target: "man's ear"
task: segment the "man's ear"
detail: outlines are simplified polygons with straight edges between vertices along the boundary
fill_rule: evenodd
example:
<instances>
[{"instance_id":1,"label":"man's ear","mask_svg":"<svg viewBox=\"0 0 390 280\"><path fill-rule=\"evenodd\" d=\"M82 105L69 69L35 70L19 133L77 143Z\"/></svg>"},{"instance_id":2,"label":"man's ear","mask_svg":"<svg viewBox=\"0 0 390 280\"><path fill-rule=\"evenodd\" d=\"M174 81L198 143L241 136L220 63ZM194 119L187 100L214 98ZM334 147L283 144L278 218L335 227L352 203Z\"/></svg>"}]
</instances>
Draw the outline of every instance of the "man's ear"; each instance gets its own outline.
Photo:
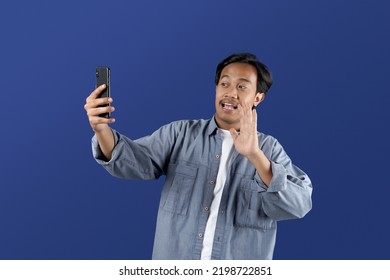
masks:
<instances>
[{"instance_id":1,"label":"man's ear","mask_svg":"<svg viewBox=\"0 0 390 280\"><path fill-rule=\"evenodd\" d=\"M256 106L260 103L265 99L265 93L261 93L260 92L256 93L256 94L254 102L254 106Z\"/></svg>"}]
</instances>

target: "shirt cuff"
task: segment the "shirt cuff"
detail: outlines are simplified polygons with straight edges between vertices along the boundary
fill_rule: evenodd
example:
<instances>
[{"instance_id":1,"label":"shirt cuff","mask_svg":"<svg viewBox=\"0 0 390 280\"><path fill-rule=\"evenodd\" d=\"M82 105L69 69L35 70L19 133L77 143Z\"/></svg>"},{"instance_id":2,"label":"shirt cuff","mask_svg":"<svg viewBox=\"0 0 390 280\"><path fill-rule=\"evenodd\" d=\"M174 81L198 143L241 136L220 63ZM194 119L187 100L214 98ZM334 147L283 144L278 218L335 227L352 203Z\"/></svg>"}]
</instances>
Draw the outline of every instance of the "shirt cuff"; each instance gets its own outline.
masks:
<instances>
[{"instance_id":1,"label":"shirt cuff","mask_svg":"<svg viewBox=\"0 0 390 280\"><path fill-rule=\"evenodd\" d=\"M261 178L258 173L259 172L256 172L255 179L259 184L259 186L263 189L268 192L278 192L283 190L286 188L287 176L287 172L284 166L281 164L276 163L271 161L272 174L273 174L271 181L268 187L266 185Z\"/></svg>"},{"instance_id":2,"label":"shirt cuff","mask_svg":"<svg viewBox=\"0 0 390 280\"><path fill-rule=\"evenodd\" d=\"M108 162L106 159L101 150L97 139L96 134L92 137L92 150L93 156L98 163L102 165L107 165L114 161L117 156L116 149L117 145L119 141L119 136L117 132L113 129L111 129L113 134L114 140L114 147L112 152L112 156L110 160Z\"/></svg>"}]
</instances>

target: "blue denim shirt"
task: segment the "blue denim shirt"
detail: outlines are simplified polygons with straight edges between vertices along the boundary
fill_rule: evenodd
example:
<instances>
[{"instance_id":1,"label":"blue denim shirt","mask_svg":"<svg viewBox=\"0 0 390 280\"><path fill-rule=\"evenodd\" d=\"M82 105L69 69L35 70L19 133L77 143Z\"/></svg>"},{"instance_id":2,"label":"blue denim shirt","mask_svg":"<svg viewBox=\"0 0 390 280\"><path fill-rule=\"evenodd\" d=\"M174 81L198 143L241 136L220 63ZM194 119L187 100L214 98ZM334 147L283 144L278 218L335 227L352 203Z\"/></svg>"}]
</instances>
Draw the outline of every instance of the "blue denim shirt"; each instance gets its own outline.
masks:
<instances>
[{"instance_id":1,"label":"blue denim shirt","mask_svg":"<svg viewBox=\"0 0 390 280\"><path fill-rule=\"evenodd\" d=\"M128 179L153 179L165 174L166 180L162 190L157 221L153 253L153 259L200 259L205 228L213 198L213 191L217 176L222 148L221 134L213 118L209 120L176 121L162 127L151 135L133 141L113 130L115 145L111 160L106 162L100 150L95 135L92 141L94 158L113 176ZM231 164L224 188L218 215L212 251L212 259L272 259L275 242L277 221L302 217L312 208L311 199L312 188L310 178L301 170L294 165L277 140L270 136L258 132L259 145L272 165L273 178L268 188L264 184L252 163L234 150Z\"/></svg>"}]
</instances>

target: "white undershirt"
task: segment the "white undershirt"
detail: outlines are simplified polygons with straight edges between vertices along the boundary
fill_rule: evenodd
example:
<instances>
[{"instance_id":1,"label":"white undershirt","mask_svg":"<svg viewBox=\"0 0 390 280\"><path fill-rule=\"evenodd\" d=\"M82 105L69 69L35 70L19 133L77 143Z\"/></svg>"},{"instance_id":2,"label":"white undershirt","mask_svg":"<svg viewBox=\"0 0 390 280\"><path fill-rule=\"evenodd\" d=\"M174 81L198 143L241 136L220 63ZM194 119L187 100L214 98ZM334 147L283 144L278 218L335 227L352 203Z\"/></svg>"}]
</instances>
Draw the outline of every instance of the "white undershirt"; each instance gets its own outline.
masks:
<instances>
[{"instance_id":1,"label":"white undershirt","mask_svg":"<svg viewBox=\"0 0 390 280\"><path fill-rule=\"evenodd\" d=\"M231 163L231 159L233 144L233 140L228 130L224 130L220 129L221 133L222 141L222 153L220 156L220 163L216 183L214 190L214 197L210 209L210 213L207 222L204 234L203 245L201 255L201 259L205 259L207 260L211 259L212 250L218 214L221 198L227 175L228 170Z\"/></svg>"}]
</instances>

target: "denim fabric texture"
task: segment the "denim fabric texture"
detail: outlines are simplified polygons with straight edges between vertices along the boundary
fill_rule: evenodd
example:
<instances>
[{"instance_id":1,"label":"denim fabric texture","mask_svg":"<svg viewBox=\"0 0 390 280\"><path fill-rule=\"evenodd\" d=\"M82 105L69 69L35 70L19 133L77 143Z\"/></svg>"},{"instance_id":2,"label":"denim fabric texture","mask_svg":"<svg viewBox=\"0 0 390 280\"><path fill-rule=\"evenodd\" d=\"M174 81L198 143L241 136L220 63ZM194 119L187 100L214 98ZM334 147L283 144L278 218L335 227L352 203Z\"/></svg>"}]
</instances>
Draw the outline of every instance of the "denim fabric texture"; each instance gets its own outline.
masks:
<instances>
[{"instance_id":1,"label":"denim fabric texture","mask_svg":"<svg viewBox=\"0 0 390 280\"><path fill-rule=\"evenodd\" d=\"M95 159L113 176L126 179L156 179L163 175L166 179L162 190L157 220L153 254L153 259L200 259L205 228L213 196L213 192L218 171L222 145L221 133L216 124L214 118L207 120L186 120L173 122L162 127L150 135L136 140L131 140L113 129L115 145L110 162L105 161L98 145L96 137L92 137L92 148ZM266 156L271 161L273 177L269 187L264 184L252 163L234 150L221 200L212 250L212 259L272 259L274 248L278 221L288 219L300 218L310 211L312 204L311 200L312 186L310 179L304 172L293 164L281 145L274 137L258 132L259 146Z\"/></svg>"}]
</instances>

